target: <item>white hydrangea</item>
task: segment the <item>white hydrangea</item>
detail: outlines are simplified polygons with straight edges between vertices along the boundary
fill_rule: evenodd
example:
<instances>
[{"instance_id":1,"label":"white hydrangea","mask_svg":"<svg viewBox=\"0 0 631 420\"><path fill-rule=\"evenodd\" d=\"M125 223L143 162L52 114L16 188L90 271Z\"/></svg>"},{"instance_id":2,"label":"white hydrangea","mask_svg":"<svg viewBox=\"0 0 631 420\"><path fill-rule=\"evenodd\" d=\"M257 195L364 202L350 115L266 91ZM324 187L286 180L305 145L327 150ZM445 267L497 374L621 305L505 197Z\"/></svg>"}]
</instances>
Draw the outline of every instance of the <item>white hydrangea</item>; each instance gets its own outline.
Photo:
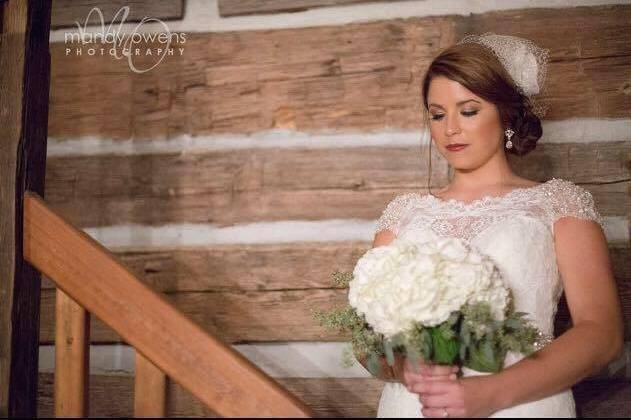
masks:
<instances>
[{"instance_id":1,"label":"white hydrangea","mask_svg":"<svg viewBox=\"0 0 631 420\"><path fill-rule=\"evenodd\" d=\"M376 331L390 337L409 328L414 321L428 327L437 325L445 321L453 311L459 310L465 303L488 302L496 319L503 320L508 303L509 293L502 280L497 268L489 258L476 252L460 239L439 237L435 240L419 243L396 238L391 244L370 249L358 261L353 272L353 279L349 285L349 302Z\"/></svg>"}]
</instances>

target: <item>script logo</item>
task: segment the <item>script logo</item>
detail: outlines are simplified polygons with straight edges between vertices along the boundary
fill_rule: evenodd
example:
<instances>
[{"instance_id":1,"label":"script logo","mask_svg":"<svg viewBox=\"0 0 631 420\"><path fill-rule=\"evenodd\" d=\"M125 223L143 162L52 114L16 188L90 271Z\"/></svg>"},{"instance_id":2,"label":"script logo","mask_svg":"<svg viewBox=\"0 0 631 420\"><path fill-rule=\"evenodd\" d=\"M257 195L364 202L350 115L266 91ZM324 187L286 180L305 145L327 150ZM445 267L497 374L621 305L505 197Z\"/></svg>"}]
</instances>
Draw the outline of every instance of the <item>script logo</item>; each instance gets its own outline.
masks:
<instances>
[{"instance_id":1,"label":"script logo","mask_svg":"<svg viewBox=\"0 0 631 420\"><path fill-rule=\"evenodd\" d=\"M91 9L82 27L76 20L77 32L65 32L64 39L67 47L64 52L68 55L82 56L85 51L88 56L103 55L107 54L118 60L126 58L130 68L133 72L142 73L149 71L159 65L166 56L171 56L177 53L182 56L185 48L176 45L183 45L186 41L186 33L180 32L171 32L169 28L162 20L145 16L130 32L123 33L123 26L130 12L130 6L124 6L119 9L108 26L105 26L105 21L102 11L97 6ZM93 13L99 18L100 29L89 31L88 25ZM143 26L153 23L165 31L143 31ZM120 22L116 22L120 14ZM67 45L72 43L72 48ZM83 50L87 45L87 51Z\"/></svg>"}]
</instances>

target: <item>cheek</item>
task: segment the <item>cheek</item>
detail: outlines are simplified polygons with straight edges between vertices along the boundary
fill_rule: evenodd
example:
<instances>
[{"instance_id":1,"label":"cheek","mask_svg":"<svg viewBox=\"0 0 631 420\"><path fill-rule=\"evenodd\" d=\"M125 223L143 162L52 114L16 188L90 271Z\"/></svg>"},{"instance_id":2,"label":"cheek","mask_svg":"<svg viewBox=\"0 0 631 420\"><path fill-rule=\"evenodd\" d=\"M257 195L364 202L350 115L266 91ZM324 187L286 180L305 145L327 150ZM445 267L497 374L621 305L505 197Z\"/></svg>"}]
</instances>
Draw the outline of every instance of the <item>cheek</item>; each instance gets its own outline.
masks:
<instances>
[{"instance_id":1,"label":"cheek","mask_svg":"<svg viewBox=\"0 0 631 420\"><path fill-rule=\"evenodd\" d=\"M466 131L470 141L476 144L484 146L482 147L495 148L496 146L496 142L495 140L500 138L501 127L498 124L497 119L487 118L482 118L472 119L466 123Z\"/></svg>"},{"instance_id":2,"label":"cheek","mask_svg":"<svg viewBox=\"0 0 631 420\"><path fill-rule=\"evenodd\" d=\"M481 115L476 118L471 118L463 122L471 133L482 135L488 135L497 130L497 122L490 118Z\"/></svg>"}]
</instances>

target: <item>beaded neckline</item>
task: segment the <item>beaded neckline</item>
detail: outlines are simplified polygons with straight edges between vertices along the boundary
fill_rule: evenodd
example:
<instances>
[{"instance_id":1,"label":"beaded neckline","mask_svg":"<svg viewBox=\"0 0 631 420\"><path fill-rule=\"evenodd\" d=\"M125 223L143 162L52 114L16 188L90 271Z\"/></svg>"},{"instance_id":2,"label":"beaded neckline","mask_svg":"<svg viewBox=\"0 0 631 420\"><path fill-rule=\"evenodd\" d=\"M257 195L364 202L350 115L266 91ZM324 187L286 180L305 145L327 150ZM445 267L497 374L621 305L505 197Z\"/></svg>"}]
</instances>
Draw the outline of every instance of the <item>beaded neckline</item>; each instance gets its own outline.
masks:
<instances>
[{"instance_id":1,"label":"beaded neckline","mask_svg":"<svg viewBox=\"0 0 631 420\"><path fill-rule=\"evenodd\" d=\"M425 194L428 198L444 205L454 205L463 208L476 207L481 205L483 206L492 203L497 203L511 197L516 194L528 192L536 190L558 179L556 177L549 180L529 187L522 187L516 188L502 195L496 196L487 195L468 202L466 202L452 198L448 199L442 199L430 194Z\"/></svg>"}]
</instances>

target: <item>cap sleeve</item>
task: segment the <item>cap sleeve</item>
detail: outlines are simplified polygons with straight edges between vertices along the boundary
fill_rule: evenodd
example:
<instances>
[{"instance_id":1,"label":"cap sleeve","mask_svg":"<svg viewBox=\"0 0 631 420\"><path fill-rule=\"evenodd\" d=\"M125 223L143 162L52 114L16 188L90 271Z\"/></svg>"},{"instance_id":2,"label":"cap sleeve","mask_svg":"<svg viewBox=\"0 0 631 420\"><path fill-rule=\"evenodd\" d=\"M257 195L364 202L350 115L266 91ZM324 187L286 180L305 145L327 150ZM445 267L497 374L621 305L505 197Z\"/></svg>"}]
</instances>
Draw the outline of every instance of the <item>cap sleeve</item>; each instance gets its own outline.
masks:
<instances>
[{"instance_id":1,"label":"cap sleeve","mask_svg":"<svg viewBox=\"0 0 631 420\"><path fill-rule=\"evenodd\" d=\"M387 229L391 231L396 235L398 235L398 231L401 219L409 205L410 202L413 197L413 194L410 193L406 194L402 194L397 196L389 202L377 221L377 224L375 234L383 230Z\"/></svg>"},{"instance_id":2,"label":"cap sleeve","mask_svg":"<svg viewBox=\"0 0 631 420\"><path fill-rule=\"evenodd\" d=\"M591 220L597 222L604 231L604 221L595 204L592 194L586 189L571 182L563 180L558 180L551 193L551 226L558 220L565 217L573 217L586 220Z\"/></svg>"}]
</instances>

